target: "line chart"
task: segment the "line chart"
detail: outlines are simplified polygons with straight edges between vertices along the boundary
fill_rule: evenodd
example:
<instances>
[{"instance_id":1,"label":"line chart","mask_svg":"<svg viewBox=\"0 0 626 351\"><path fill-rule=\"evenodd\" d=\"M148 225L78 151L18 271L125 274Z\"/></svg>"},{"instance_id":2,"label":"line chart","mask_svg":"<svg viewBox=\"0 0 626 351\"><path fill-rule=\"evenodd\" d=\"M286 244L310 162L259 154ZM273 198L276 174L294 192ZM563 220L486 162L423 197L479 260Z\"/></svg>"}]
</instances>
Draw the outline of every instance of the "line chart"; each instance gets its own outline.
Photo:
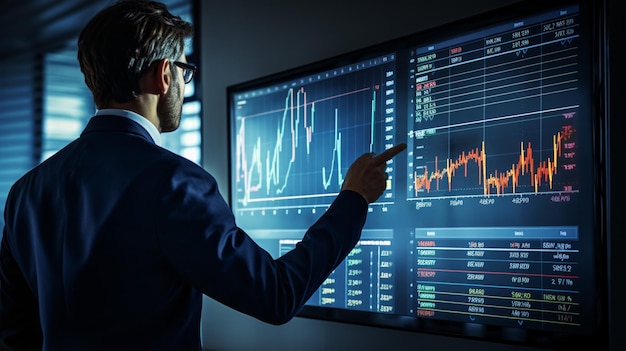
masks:
<instances>
[{"instance_id":1,"label":"line chart","mask_svg":"<svg viewBox=\"0 0 626 351\"><path fill-rule=\"evenodd\" d=\"M390 145L395 137L393 70L383 65L379 65L304 84L292 84L276 90L241 100L237 106L236 145L236 177L237 201L243 208L252 209L282 206L305 207L309 206L328 205L339 191L346 171L352 161L362 154L368 152L380 152ZM393 194L390 184L387 194ZM388 195L387 200L393 197Z\"/></svg>"}]
</instances>

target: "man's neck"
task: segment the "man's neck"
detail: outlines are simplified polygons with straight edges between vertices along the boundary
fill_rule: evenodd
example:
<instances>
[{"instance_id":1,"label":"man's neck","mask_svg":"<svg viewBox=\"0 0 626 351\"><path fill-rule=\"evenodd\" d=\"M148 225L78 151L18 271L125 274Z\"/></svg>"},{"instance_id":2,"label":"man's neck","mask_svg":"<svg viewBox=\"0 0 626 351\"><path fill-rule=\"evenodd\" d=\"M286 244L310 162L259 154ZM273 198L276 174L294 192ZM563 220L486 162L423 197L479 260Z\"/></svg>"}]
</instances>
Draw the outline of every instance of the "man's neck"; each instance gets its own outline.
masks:
<instances>
[{"instance_id":1,"label":"man's neck","mask_svg":"<svg viewBox=\"0 0 626 351\"><path fill-rule=\"evenodd\" d=\"M156 96L148 95L141 95L134 100L130 102L123 103L119 103L113 102L100 109L121 109L131 111L145 118L156 127L159 132L161 132L160 123L156 112L157 98Z\"/></svg>"}]
</instances>

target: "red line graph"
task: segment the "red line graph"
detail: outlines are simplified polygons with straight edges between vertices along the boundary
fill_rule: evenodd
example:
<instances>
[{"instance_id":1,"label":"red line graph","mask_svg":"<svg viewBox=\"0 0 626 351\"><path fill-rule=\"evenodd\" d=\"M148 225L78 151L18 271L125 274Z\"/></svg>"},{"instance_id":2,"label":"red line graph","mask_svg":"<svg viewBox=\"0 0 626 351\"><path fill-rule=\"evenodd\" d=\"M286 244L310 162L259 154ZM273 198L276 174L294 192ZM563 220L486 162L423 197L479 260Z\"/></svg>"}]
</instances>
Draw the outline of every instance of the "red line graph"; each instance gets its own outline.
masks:
<instances>
[{"instance_id":1,"label":"red line graph","mask_svg":"<svg viewBox=\"0 0 626 351\"><path fill-rule=\"evenodd\" d=\"M506 190L510 188L512 193L516 193L517 188L524 177L528 178L528 185L532 186L535 192L539 191L540 186L547 185L551 190L553 186L553 180L559 168L559 160L562 156L564 142L570 139L575 131L571 125L567 125L552 137L552 148L551 156L541 161L535 160L533 146L529 143L520 142L519 154L516 162L512 163L510 168L501 170L495 169L489 174L487 165L488 155L485 142L481 141L481 146L460 154L455 158L448 158L444 160L444 166L439 168L440 159L436 155L434 161L435 169L431 171L425 165L423 173L413 172L415 197L423 189L428 193L434 188L440 191L440 183L445 180L448 192L453 190L453 179L457 176L468 177L468 164L474 163L478 166L477 183L483 187L483 195L491 195L495 189L495 194L504 194Z\"/></svg>"}]
</instances>

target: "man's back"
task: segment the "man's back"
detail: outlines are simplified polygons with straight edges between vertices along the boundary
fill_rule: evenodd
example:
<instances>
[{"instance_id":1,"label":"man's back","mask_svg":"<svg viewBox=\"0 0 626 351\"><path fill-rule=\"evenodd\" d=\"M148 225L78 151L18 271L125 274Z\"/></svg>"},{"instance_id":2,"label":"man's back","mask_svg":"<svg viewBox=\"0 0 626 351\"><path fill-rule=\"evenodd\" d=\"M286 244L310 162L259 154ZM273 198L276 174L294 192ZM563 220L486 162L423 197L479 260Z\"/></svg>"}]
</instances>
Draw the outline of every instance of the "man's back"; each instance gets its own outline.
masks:
<instances>
[{"instance_id":1,"label":"man's back","mask_svg":"<svg viewBox=\"0 0 626 351\"><path fill-rule=\"evenodd\" d=\"M12 345L35 343L43 336L44 350L114 350L158 349L199 350L202 293L234 309L271 324L282 324L292 319L324 280L356 245L366 218L367 204L358 192L342 191L318 221L308 228L294 249L275 259L236 225L232 213L219 192L214 178L197 165L155 145L146 130L130 119L117 116L94 116L81 137L19 180L12 189L7 201L0 273L0 338Z\"/></svg>"},{"instance_id":2,"label":"man's back","mask_svg":"<svg viewBox=\"0 0 626 351\"><path fill-rule=\"evenodd\" d=\"M163 183L171 179L166 173L177 167L195 167L183 159L155 145L132 121L117 116L102 116L107 127L93 129L32 171L17 183L7 206L7 234L14 258L27 273L27 282L38 295L42 330L46 331L45 344L62 350L92 348L99 344L103 349L167 347L167 343L174 342L173 348L190 349L199 348L198 334L184 335L198 330L201 295L173 271L161 249L157 217L162 210L162 194L159 190L172 185ZM145 335L152 335L154 340L144 339ZM183 335L173 336L172 329ZM194 340L195 345L184 344Z\"/></svg>"}]
</instances>

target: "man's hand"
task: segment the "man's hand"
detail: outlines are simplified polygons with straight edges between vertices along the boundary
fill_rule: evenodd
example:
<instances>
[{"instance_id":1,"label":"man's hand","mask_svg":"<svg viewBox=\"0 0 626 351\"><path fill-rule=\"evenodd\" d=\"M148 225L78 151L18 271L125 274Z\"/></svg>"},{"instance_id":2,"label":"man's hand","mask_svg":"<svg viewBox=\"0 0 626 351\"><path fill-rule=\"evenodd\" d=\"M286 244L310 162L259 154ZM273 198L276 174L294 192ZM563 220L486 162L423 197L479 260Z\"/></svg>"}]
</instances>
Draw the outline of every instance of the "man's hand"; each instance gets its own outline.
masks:
<instances>
[{"instance_id":1,"label":"man's hand","mask_svg":"<svg viewBox=\"0 0 626 351\"><path fill-rule=\"evenodd\" d=\"M387 161L406 148L406 144L402 143L388 149L376 156L372 153L368 153L364 154L355 160L349 168L343 182L341 190L351 190L360 194L364 197L368 204L377 200L382 194L386 188L387 178L388 176L385 171Z\"/></svg>"}]
</instances>

